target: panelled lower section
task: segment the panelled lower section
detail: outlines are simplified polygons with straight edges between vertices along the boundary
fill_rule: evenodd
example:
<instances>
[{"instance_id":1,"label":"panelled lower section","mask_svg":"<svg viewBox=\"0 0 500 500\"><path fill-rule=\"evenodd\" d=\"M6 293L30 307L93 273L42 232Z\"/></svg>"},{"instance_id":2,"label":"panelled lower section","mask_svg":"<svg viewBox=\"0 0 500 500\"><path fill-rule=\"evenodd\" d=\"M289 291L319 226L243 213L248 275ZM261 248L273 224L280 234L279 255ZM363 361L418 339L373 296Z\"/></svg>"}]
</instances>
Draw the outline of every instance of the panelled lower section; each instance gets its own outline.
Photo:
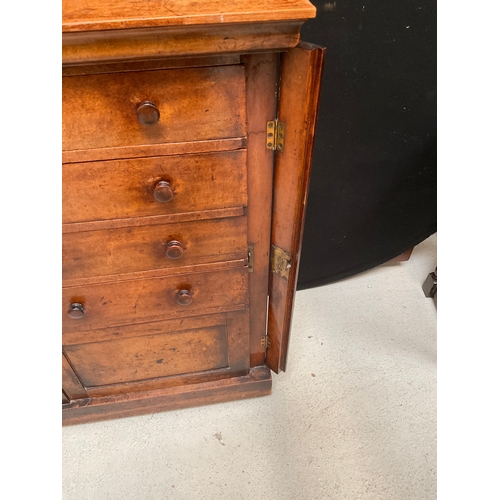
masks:
<instances>
[{"instance_id":1,"label":"panelled lower section","mask_svg":"<svg viewBox=\"0 0 500 500\"><path fill-rule=\"evenodd\" d=\"M161 321L63 335L63 351L74 372L90 397L157 389L199 382L205 380L217 380L247 373L249 368L248 335L249 319L247 310L222 314L193 317L178 321Z\"/></svg>"},{"instance_id":2,"label":"panelled lower section","mask_svg":"<svg viewBox=\"0 0 500 500\"><path fill-rule=\"evenodd\" d=\"M69 346L65 347L65 353L86 388L103 385L139 381L151 378L164 377L202 371L228 368L227 333L223 325L169 334L164 333L111 341ZM116 358L120 358L120 363L116 363Z\"/></svg>"}]
</instances>

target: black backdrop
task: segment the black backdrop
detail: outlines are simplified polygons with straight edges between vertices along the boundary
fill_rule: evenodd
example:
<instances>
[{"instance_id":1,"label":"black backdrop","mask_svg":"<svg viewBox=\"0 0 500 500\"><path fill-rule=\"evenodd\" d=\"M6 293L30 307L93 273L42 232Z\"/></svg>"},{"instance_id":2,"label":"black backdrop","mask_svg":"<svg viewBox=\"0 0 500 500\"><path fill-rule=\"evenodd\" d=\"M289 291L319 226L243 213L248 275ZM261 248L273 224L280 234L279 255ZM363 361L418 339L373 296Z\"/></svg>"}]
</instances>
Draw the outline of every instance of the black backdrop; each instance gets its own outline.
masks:
<instances>
[{"instance_id":1,"label":"black backdrop","mask_svg":"<svg viewBox=\"0 0 500 500\"><path fill-rule=\"evenodd\" d=\"M317 8L317 18L303 24L301 35L303 40L327 47L326 56L300 267L297 289L304 289L337 281L388 261L427 238L437 230L436 203L436 83L437 41L436 2L427 0L339 0L328 2L312 1Z\"/></svg>"}]
</instances>

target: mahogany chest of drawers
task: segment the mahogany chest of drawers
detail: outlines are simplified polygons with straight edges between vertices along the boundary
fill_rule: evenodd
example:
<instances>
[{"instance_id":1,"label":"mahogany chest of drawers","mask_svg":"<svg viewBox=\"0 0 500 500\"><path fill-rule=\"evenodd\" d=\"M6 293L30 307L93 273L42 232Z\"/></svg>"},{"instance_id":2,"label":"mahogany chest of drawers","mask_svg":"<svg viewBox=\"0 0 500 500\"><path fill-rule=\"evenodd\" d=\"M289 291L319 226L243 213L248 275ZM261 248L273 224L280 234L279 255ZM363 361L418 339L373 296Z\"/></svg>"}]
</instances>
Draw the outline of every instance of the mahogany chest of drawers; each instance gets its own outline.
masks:
<instances>
[{"instance_id":1,"label":"mahogany chest of drawers","mask_svg":"<svg viewBox=\"0 0 500 500\"><path fill-rule=\"evenodd\" d=\"M271 374L285 369L301 243L324 49L299 42L300 25L316 13L308 0L286 0L219 2L174 1L167 4L150 0L107 2L95 0L63 0L63 306L63 424L78 423L264 395L271 392Z\"/></svg>"}]
</instances>

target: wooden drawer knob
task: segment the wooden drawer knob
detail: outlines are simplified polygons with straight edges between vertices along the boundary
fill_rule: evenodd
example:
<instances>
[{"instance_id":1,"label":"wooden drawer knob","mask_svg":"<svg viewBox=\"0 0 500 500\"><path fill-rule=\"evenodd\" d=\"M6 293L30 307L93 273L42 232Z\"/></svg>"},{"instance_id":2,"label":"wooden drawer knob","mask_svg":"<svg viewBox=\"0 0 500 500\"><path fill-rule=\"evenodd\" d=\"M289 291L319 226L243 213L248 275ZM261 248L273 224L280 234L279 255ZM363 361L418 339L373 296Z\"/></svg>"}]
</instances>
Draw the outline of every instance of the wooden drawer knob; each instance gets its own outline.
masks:
<instances>
[{"instance_id":1,"label":"wooden drawer knob","mask_svg":"<svg viewBox=\"0 0 500 500\"><path fill-rule=\"evenodd\" d=\"M83 304L79 303L71 303L68 312L68 316L73 319L81 319L84 315L84 308Z\"/></svg>"},{"instance_id":2,"label":"wooden drawer knob","mask_svg":"<svg viewBox=\"0 0 500 500\"><path fill-rule=\"evenodd\" d=\"M173 241L168 242L166 246L166 255L171 259L176 259L180 258L183 254L184 250L180 242L176 240L171 240Z\"/></svg>"},{"instance_id":3,"label":"wooden drawer knob","mask_svg":"<svg viewBox=\"0 0 500 500\"><path fill-rule=\"evenodd\" d=\"M184 306L188 305L192 303L192 299L191 292L188 290L182 289L184 290L179 290L177 293L177 303L180 305Z\"/></svg>"},{"instance_id":4,"label":"wooden drawer knob","mask_svg":"<svg viewBox=\"0 0 500 500\"><path fill-rule=\"evenodd\" d=\"M160 113L156 105L149 101L143 101L137 106L136 113L139 122L145 125L149 126L154 125L158 122L160 117Z\"/></svg>"},{"instance_id":5,"label":"wooden drawer knob","mask_svg":"<svg viewBox=\"0 0 500 500\"><path fill-rule=\"evenodd\" d=\"M170 202L173 198L173 192L170 183L167 181L159 181L156 185L153 192L154 198L159 202Z\"/></svg>"}]
</instances>

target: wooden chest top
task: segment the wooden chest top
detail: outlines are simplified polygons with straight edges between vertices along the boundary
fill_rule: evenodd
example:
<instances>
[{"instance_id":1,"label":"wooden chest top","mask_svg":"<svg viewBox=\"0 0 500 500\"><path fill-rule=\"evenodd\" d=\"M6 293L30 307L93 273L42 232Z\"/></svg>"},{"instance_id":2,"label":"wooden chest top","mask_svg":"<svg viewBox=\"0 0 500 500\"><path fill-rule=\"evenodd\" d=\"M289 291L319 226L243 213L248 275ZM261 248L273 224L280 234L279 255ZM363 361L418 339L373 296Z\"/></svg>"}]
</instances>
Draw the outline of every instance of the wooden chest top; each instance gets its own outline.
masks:
<instances>
[{"instance_id":1,"label":"wooden chest top","mask_svg":"<svg viewBox=\"0 0 500 500\"><path fill-rule=\"evenodd\" d=\"M116 29L187 25L266 22L275 21L304 20L315 17L315 9L308 0L238 0L229 2L225 0L202 1L198 0L116 0L104 2L100 0L62 0L63 11L62 28L62 33Z\"/></svg>"},{"instance_id":2,"label":"wooden chest top","mask_svg":"<svg viewBox=\"0 0 500 500\"><path fill-rule=\"evenodd\" d=\"M189 57L212 54L232 54L283 50L297 45L300 37L300 26L308 19L315 17L316 8L307 0L238 0L231 2L221 0L207 1L185 0L113 0L105 2L98 0L63 0L62 47L62 58L63 66L119 61L134 61L151 59Z\"/></svg>"}]
</instances>

